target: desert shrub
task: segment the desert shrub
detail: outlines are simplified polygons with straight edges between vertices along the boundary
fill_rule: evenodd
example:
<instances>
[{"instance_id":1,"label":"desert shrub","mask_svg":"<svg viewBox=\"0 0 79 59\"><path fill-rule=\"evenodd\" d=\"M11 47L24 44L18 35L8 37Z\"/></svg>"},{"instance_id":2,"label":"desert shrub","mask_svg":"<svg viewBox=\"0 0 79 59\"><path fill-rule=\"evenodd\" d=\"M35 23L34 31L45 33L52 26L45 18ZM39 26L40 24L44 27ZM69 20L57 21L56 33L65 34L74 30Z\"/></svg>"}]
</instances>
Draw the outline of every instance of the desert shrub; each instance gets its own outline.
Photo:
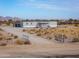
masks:
<instances>
[{"instance_id":1,"label":"desert shrub","mask_svg":"<svg viewBox=\"0 0 79 59\"><path fill-rule=\"evenodd\" d=\"M23 44L27 45L25 44L31 44L30 41L26 41L20 40L16 40L16 44L21 45L25 45Z\"/></svg>"},{"instance_id":2,"label":"desert shrub","mask_svg":"<svg viewBox=\"0 0 79 59\"><path fill-rule=\"evenodd\" d=\"M2 36L2 33L0 33L0 36Z\"/></svg>"},{"instance_id":3,"label":"desert shrub","mask_svg":"<svg viewBox=\"0 0 79 59\"><path fill-rule=\"evenodd\" d=\"M32 32L30 32L30 34L35 34Z\"/></svg>"},{"instance_id":4,"label":"desert shrub","mask_svg":"<svg viewBox=\"0 0 79 59\"><path fill-rule=\"evenodd\" d=\"M14 39L17 39L18 37L19 36L14 36Z\"/></svg>"},{"instance_id":5,"label":"desert shrub","mask_svg":"<svg viewBox=\"0 0 79 59\"><path fill-rule=\"evenodd\" d=\"M37 33L37 36L41 36L41 33Z\"/></svg>"},{"instance_id":6,"label":"desert shrub","mask_svg":"<svg viewBox=\"0 0 79 59\"><path fill-rule=\"evenodd\" d=\"M61 42L65 42L65 39L67 39L66 35L61 34L57 34L56 36L55 34L55 40Z\"/></svg>"},{"instance_id":7,"label":"desert shrub","mask_svg":"<svg viewBox=\"0 0 79 59\"><path fill-rule=\"evenodd\" d=\"M23 33L24 32L27 30L23 29Z\"/></svg>"},{"instance_id":8,"label":"desert shrub","mask_svg":"<svg viewBox=\"0 0 79 59\"><path fill-rule=\"evenodd\" d=\"M0 46L6 46L8 44L6 43L1 43Z\"/></svg>"},{"instance_id":9,"label":"desert shrub","mask_svg":"<svg viewBox=\"0 0 79 59\"><path fill-rule=\"evenodd\" d=\"M7 40L11 40L13 39L9 37L8 39L7 37Z\"/></svg>"},{"instance_id":10,"label":"desert shrub","mask_svg":"<svg viewBox=\"0 0 79 59\"><path fill-rule=\"evenodd\" d=\"M0 28L0 31L2 31L4 30Z\"/></svg>"},{"instance_id":11,"label":"desert shrub","mask_svg":"<svg viewBox=\"0 0 79 59\"><path fill-rule=\"evenodd\" d=\"M73 38L72 42L79 42L79 38Z\"/></svg>"},{"instance_id":12,"label":"desert shrub","mask_svg":"<svg viewBox=\"0 0 79 59\"><path fill-rule=\"evenodd\" d=\"M49 40L53 39L51 38L53 37L48 37Z\"/></svg>"},{"instance_id":13,"label":"desert shrub","mask_svg":"<svg viewBox=\"0 0 79 59\"><path fill-rule=\"evenodd\" d=\"M50 36L48 36L47 39L51 40L53 38Z\"/></svg>"},{"instance_id":14,"label":"desert shrub","mask_svg":"<svg viewBox=\"0 0 79 59\"><path fill-rule=\"evenodd\" d=\"M59 37L61 36L55 35L55 40L58 41L59 41Z\"/></svg>"},{"instance_id":15,"label":"desert shrub","mask_svg":"<svg viewBox=\"0 0 79 59\"><path fill-rule=\"evenodd\" d=\"M78 24L73 25L77 27L78 27Z\"/></svg>"},{"instance_id":16,"label":"desert shrub","mask_svg":"<svg viewBox=\"0 0 79 59\"><path fill-rule=\"evenodd\" d=\"M11 34L11 38L12 37L15 35Z\"/></svg>"},{"instance_id":17,"label":"desert shrub","mask_svg":"<svg viewBox=\"0 0 79 59\"><path fill-rule=\"evenodd\" d=\"M24 43L23 41L18 39L17 41L16 39L16 44L21 45L25 44Z\"/></svg>"},{"instance_id":18,"label":"desert shrub","mask_svg":"<svg viewBox=\"0 0 79 59\"><path fill-rule=\"evenodd\" d=\"M12 25L11 24L11 22L7 21L5 24L8 26Z\"/></svg>"},{"instance_id":19,"label":"desert shrub","mask_svg":"<svg viewBox=\"0 0 79 59\"><path fill-rule=\"evenodd\" d=\"M31 44L30 41L24 41L24 44Z\"/></svg>"},{"instance_id":20,"label":"desert shrub","mask_svg":"<svg viewBox=\"0 0 79 59\"><path fill-rule=\"evenodd\" d=\"M3 40L3 37L0 37L0 40Z\"/></svg>"}]
</instances>

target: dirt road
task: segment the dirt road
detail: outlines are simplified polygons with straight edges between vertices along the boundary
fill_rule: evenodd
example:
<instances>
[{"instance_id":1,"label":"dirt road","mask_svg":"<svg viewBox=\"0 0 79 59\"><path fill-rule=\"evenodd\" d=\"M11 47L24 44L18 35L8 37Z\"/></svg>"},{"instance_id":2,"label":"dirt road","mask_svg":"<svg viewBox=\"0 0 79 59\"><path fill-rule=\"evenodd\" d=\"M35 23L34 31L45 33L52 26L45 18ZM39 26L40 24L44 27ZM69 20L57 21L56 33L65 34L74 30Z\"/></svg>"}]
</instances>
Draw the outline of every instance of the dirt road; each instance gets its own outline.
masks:
<instances>
[{"instance_id":1,"label":"dirt road","mask_svg":"<svg viewBox=\"0 0 79 59\"><path fill-rule=\"evenodd\" d=\"M49 58L54 57L75 57L75 56L79 57L79 44L71 44L73 45L70 44L66 45L68 44L61 45L63 44L58 44L56 45L45 45L47 46L43 45L38 45L40 46L36 45L32 45L20 46L12 46L0 47L0 57L14 57L14 58L18 57L23 58L21 57L32 58L40 58L43 57L44 58L51 57Z\"/></svg>"}]
</instances>

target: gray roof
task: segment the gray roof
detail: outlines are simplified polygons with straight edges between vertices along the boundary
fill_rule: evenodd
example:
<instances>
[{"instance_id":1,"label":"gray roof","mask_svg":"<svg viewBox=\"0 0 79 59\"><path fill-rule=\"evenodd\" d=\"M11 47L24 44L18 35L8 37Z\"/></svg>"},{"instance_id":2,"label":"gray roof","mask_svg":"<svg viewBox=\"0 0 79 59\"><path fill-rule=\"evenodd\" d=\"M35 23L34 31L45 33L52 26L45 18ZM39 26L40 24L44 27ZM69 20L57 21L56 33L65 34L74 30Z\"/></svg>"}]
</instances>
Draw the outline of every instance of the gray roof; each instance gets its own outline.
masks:
<instances>
[{"instance_id":1,"label":"gray roof","mask_svg":"<svg viewBox=\"0 0 79 59\"><path fill-rule=\"evenodd\" d=\"M21 20L24 22L29 21L29 22L33 21L31 22L36 21L40 21L38 22L43 21L48 21L46 22L53 21L58 21L56 20Z\"/></svg>"}]
</instances>

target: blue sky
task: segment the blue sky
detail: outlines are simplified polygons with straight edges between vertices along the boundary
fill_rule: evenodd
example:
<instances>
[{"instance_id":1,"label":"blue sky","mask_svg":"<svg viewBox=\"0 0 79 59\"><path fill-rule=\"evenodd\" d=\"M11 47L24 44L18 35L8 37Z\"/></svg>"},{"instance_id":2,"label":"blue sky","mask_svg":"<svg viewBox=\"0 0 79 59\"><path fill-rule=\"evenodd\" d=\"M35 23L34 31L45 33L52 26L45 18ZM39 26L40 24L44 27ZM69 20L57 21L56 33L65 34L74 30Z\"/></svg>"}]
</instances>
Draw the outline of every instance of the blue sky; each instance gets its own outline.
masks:
<instances>
[{"instance_id":1,"label":"blue sky","mask_svg":"<svg viewBox=\"0 0 79 59\"><path fill-rule=\"evenodd\" d=\"M33 18L33 19L37 18L44 19L59 18L59 19L64 18L79 18L79 0L0 0L0 16L9 16L13 17L28 18Z\"/></svg>"}]
</instances>

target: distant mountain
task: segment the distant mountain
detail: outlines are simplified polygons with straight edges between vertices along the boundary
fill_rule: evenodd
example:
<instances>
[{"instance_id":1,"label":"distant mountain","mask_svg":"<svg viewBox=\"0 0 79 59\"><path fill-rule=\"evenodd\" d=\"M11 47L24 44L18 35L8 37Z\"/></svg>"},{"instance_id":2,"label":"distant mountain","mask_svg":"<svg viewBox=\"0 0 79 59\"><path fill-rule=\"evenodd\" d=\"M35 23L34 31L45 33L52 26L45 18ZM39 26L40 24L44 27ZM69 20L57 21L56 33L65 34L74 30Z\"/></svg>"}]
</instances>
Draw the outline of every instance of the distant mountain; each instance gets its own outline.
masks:
<instances>
[{"instance_id":1,"label":"distant mountain","mask_svg":"<svg viewBox=\"0 0 79 59\"><path fill-rule=\"evenodd\" d=\"M18 20L23 20L21 18L15 17L11 19L15 21Z\"/></svg>"},{"instance_id":2,"label":"distant mountain","mask_svg":"<svg viewBox=\"0 0 79 59\"><path fill-rule=\"evenodd\" d=\"M6 20L9 20L13 18L11 17L7 16L3 18Z\"/></svg>"},{"instance_id":3,"label":"distant mountain","mask_svg":"<svg viewBox=\"0 0 79 59\"><path fill-rule=\"evenodd\" d=\"M15 17L5 16L7 17L0 16L0 21L5 21L6 19L6 21L11 19L12 20L16 20L14 21L19 20L23 20L21 18Z\"/></svg>"},{"instance_id":4,"label":"distant mountain","mask_svg":"<svg viewBox=\"0 0 79 59\"><path fill-rule=\"evenodd\" d=\"M6 19L2 16L0 16L0 21L4 21Z\"/></svg>"}]
</instances>

